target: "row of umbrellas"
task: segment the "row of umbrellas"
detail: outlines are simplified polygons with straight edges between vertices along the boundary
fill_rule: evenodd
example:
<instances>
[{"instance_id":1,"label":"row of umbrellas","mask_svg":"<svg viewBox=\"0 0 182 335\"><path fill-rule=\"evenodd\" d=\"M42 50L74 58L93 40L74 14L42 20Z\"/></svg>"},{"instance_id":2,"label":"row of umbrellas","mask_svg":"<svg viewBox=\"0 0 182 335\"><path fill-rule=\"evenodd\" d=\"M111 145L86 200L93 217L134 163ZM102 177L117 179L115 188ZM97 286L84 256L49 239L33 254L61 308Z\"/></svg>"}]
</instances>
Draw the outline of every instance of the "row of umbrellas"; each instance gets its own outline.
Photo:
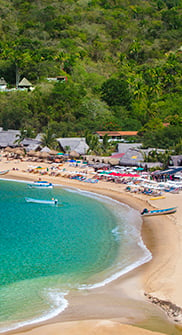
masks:
<instances>
[{"instance_id":1,"label":"row of umbrellas","mask_svg":"<svg viewBox=\"0 0 182 335\"><path fill-rule=\"evenodd\" d=\"M51 150L47 152L48 151L36 151L32 150L28 152L27 151L27 155L31 157L47 158L51 156L57 156L59 158L63 156L68 156L72 157L77 158L80 156L77 152L72 152L69 154L67 154L61 153L55 150ZM17 155L24 155L25 153L24 149L20 147L16 148L6 147L4 150L4 151L9 153L13 153Z\"/></svg>"}]
</instances>

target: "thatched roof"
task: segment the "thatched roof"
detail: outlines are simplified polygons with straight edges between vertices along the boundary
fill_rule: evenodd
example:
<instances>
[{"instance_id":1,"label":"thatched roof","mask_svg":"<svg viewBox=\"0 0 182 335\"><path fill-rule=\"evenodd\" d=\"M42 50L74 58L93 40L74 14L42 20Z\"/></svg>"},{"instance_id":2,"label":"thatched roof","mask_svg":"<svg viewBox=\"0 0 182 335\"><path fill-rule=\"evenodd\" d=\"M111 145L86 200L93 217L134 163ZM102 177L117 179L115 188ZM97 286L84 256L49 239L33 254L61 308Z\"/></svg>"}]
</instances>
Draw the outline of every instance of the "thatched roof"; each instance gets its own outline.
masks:
<instances>
[{"instance_id":1,"label":"thatched roof","mask_svg":"<svg viewBox=\"0 0 182 335\"><path fill-rule=\"evenodd\" d=\"M89 148L87 144L86 143L85 138L58 138L57 140L59 144L62 149L62 150L66 151L67 146L68 147L70 148L70 152L73 151L75 151L81 155L85 154Z\"/></svg>"},{"instance_id":2,"label":"thatched roof","mask_svg":"<svg viewBox=\"0 0 182 335\"><path fill-rule=\"evenodd\" d=\"M140 150L135 150L129 149L121 159L120 157L120 165L129 166L140 166L141 162L145 161L144 160L142 153L141 154Z\"/></svg>"},{"instance_id":3,"label":"thatched roof","mask_svg":"<svg viewBox=\"0 0 182 335\"><path fill-rule=\"evenodd\" d=\"M20 143L23 144L24 147L26 147L26 151L28 152L32 150L36 151L36 150L40 149L41 145L41 142L35 139L30 138L26 138Z\"/></svg>"},{"instance_id":4,"label":"thatched roof","mask_svg":"<svg viewBox=\"0 0 182 335\"><path fill-rule=\"evenodd\" d=\"M13 148L11 148L8 146L3 150L6 152L13 152Z\"/></svg>"},{"instance_id":5,"label":"thatched roof","mask_svg":"<svg viewBox=\"0 0 182 335\"><path fill-rule=\"evenodd\" d=\"M54 150L50 150L49 153L49 155L53 155L53 156L58 154L58 151Z\"/></svg>"},{"instance_id":6,"label":"thatched roof","mask_svg":"<svg viewBox=\"0 0 182 335\"><path fill-rule=\"evenodd\" d=\"M114 165L118 165L120 160L119 158L110 158L108 162L110 163L108 164Z\"/></svg>"},{"instance_id":7,"label":"thatched roof","mask_svg":"<svg viewBox=\"0 0 182 335\"><path fill-rule=\"evenodd\" d=\"M44 152L40 152L39 155L40 158L47 158L51 155L47 152L43 151Z\"/></svg>"},{"instance_id":8,"label":"thatched roof","mask_svg":"<svg viewBox=\"0 0 182 335\"><path fill-rule=\"evenodd\" d=\"M0 147L2 148L6 148L7 146L12 147L18 146L17 145L15 142L17 139L17 135L20 135L20 131L16 130L10 130L4 131L6 130L1 130L0 133Z\"/></svg>"},{"instance_id":9,"label":"thatched roof","mask_svg":"<svg viewBox=\"0 0 182 335\"><path fill-rule=\"evenodd\" d=\"M70 157L75 158L79 158L80 156L80 154L79 153L75 151L71 151L69 155Z\"/></svg>"},{"instance_id":10,"label":"thatched roof","mask_svg":"<svg viewBox=\"0 0 182 335\"><path fill-rule=\"evenodd\" d=\"M14 151L13 152L17 155L24 155L24 150L21 148L16 148L12 150Z\"/></svg>"},{"instance_id":11,"label":"thatched roof","mask_svg":"<svg viewBox=\"0 0 182 335\"><path fill-rule=\"evenodd\" d=\"M41 152L45 152L50 153L51 151L51 149L50 149L46 146L42 148L41 151Z\"/></svg>"},{"instance_id":12,"label":"thatched roof","mask_svg":"<svg viewBox=\"0 0 182 335\"><path fill-rule=\"evenodd\" d=\"M27 153L28 156L33 157L35 156L36 152L37 151L31 150Z\"/></svg>"},{"instance_id":13,"label":"thatched roof","mask_svg":"<svg viewBox=\"0 0 182 335\"><path fill-rule=\"evenodd\" d=\"M130 149L134 149L134 150L141 147L143 145L140 143L118 143L117 147L118 153L125 153Z\"/></svg>"},{"instance_id":14,"label":"thatched roof","mask_svg":"<svg viewBox=\"0 0 182 335\"><path fill-rule=\"evenodd\" d=\"M24 77L20 82L18 85L18 87L26 87L27 88L32 87L32 84Z\"/></svg>"}]
</instances>

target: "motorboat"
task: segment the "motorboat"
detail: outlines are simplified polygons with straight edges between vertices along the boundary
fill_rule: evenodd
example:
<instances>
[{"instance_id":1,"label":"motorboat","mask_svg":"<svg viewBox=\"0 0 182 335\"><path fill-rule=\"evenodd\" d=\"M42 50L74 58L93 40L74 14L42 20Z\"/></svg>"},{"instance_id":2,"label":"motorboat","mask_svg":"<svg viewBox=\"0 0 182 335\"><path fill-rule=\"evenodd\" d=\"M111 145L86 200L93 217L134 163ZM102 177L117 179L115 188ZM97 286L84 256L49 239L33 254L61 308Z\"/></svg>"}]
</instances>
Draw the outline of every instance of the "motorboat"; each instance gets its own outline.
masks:
<instances>
[{"instance_id":1,"label":"motorboat","mask_svg":"<svg viewBox=\"0 0 182 335\"><path fill-rule=\"evenodd\" d=\"M58 203L58 199L54 199L54 198L50 200L37 199L26 197L25 196L25 201L29 203L36 203L40 204L53 205L57 205Z\"/></svg>"},{"instance_id":2,"label":"motorboat","mask_svg":"<svg viewBox=\"0 0 182 335\"><path fill-rule=\"evenodd\" d=\"M53 184L46 181L35 181L32 183L27 185L31 188L37 188L42 189L53 188Z\"/></svg>"}]
</instances>

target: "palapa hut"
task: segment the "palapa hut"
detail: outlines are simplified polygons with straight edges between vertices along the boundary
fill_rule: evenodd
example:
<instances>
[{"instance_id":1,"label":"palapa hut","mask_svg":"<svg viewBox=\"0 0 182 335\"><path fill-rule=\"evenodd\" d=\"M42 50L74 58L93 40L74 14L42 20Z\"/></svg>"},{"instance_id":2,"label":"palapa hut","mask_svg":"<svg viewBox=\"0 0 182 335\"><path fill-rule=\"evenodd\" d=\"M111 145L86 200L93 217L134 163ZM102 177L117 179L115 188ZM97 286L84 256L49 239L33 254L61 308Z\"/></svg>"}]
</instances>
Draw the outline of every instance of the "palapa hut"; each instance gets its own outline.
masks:
<instances>
[{"instance_id":1,"label":"palapa hut","mask_svg":"<svg viewBox=\"0 0 182 335\"><path fill-rule=\"evenodd\" d=\"M5 148L4 151L9 153L12 152L13 152L13 148L10 148L9 146Z\"/></svg>"},{"instance_id":2,"label":"palapa hut","mask_svg":"<svg viewBox=\"0 0 182 335\"><path fill-rule=\"evenodd\" d=\"M52 149L52 150L49 151L49 155L56 156L58 153L58 151Z\"/></svg>"},{"instance_id":3,"label":"palapa hut","mask_svg":"<svg viewBox=\"0 0 182 335\"><path fill-rule=\"evenodd\" d=\"M45 152L50 154L51 150L51 149L46 146L42 148L41 151L41 152Z\"/></svg>"},{"instance_id":4,"label":"palapa hut","mask_svg":"<svg viewBox=\"0 0 182 335\"><path fill-rule=\"evenodd\" d=\"M13 153L19 156L21 155L25 155L25 153L23 149L18 147L19 148L14 148L13 151Z\"/></svg>"},{"instance_id":5,"label":"palapa hut","mask_svg":"<svg viewBox=\"0 0 182 335\"><path fill-rule=\"evenodd\" d=\"M113 166L118 165L120 160L120 158L111 158L108 160L109 164L111 164Z\"/></svg>"},{"instance_id":6,"label":"palapa hut","mask_svg":"<svg viewBox=\"0 0 182 335\"><path fill-rule=\"evenodd\" d=\"M24 77L20 82L18 85L18 89L27 90L31 91L32 89L33 91L33 87L31 83Z\"/></svg>"},{"instance_id":7,"label":"palapa hut","mask_svg":"<svg viewBox=\"0 0 182 335\"><path fill-rule=\"evenodd\" d=\"M79 153L75 151L71 151L69 155L71 158L79 158L80 156L80 154Z\"/></svg>"},{"instance_id":8,"label":"palapa hut","mask_svg":"<svg viewBox=\"0 0 182 335\"><path fill-rule=\"evenodd\" d=\"M42 151L44 152L39 152L39 157L45 159L51 156L50 155L48 152Z\"/></svg>"},{"instance_id":9,"label":"palapa hut","mask_svg":"<svg viewBox=\"0 0 182 335\"><path fill-rule=\"evenodd\" d=\"M36 152L37 151L31 150L27 153L28 156L33 157L35 156Z\"/></svg>"}]
</instances>

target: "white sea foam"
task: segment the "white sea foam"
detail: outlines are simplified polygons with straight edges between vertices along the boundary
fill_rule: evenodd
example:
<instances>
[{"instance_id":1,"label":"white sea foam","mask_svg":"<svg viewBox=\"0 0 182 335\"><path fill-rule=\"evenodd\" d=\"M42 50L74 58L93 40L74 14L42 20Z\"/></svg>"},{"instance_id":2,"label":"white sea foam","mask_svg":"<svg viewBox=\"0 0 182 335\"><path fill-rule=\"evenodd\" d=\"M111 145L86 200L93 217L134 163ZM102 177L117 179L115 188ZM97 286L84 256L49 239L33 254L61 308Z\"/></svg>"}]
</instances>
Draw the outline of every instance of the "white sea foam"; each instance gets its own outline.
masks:
<instances>
[{"instance_id":1,"label":"white sea foam","mask_svg":"<svg viewBox=\"0 0 182 335\"><path fill-rule=\"evenodd\" d=\"M104 286L109 283L115 280L129 272L142 265L148 262L152 259L152 257L151 253L147 250L146 255L142 256L144 257L140 259L134 263L127 266L123 269L122 270L117 272L104 280L101 282L100 282L93 284L87 285L85 284L80 286L79 290L89 290L97 288Z\"/></svg>"},{"instance_id":2,"label":"white sea foam","mask_svg":"<svg viewBox=\"0 0 182 335\"><path fill-rule=\"evenodd\" d=\"M45 289L43 293L44 296L46 300L48 300L49 306L50 304L50 310L46 311L41 315L32 319L30 319L25 321L13 323L13 324L2 327L0 326L0 333L6 332L11 330L15 330L15 329L45 321L52 318L56 316L65 310L68 306L68 302L65 298L65 296L69 293L67 292L61 292L60 290L56 289Z\"/></svg>"},{"instance_id":3,"label":"white sea foam","mask_svg":"<svg viewBox=\"0 0 182 335\"><path fill-rule=\"evenodd\" d=\"M144 243L141 236L141 231L142 221L138 211L125 204L121 203L120 201L116 200L104 195L102 195L87 191L78 189L77 190L69 189L67 187L66 191L67 190L71 192L83 194L85 196L93 198L97 200L107 203L109 205L114 204L117 206L113 206L112 209L117 217L122 220L122 222L126 227L123 232L124 232L126 236L130 235L131 239L135 240L136 244L140 248L142 252L142 256L140 256L137 260L126 266L122 269L118 271L102 281L94 284L84 284L79 287L80 290L85 290L97 288L105 285L113 281L131 271L145 263L149 262L152 258L152 254L147 248ZM118 225L111 231L117 241L121 239L121 233ZM123 211L117 210L119 209L118 205L122 206L122 210L124 207L126 211L127 209L127 214L125 218L123 218Z\"/></svg>"},{"instance_id":4,"label":"white sea foam","mask_svg":"<svg viewBox=\"0 0 182 335\"><path fill-rule=\"evenodd\" d=\"M113 229L111 230L113 231L111 231L114 237L115 241L120 241L121 239L121 234L119 230L119 227L117 226Z\"/></svg>"}]
</instances>

